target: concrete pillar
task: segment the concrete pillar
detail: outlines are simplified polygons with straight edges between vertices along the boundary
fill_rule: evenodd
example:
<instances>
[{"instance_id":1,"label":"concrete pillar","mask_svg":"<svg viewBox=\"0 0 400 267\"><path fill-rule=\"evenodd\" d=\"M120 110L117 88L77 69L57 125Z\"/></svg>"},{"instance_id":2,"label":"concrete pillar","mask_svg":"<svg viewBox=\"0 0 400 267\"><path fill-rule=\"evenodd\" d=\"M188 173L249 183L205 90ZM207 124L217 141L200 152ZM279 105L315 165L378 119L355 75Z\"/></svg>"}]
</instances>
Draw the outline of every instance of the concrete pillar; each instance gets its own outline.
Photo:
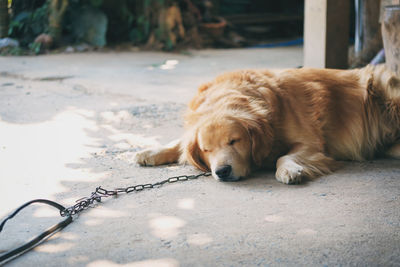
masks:
<instances>
[{"instance_id":1,"label":"concrete pillar","mask_svg":"<svg viewBox=\"0 0 400 267\"><path fill-rule=\"evenodd\" d=\"M348 64L349 21L350 0L305 0L304 38L304 67L329 68L347 68Z\"/></svg>"}]
</instances>

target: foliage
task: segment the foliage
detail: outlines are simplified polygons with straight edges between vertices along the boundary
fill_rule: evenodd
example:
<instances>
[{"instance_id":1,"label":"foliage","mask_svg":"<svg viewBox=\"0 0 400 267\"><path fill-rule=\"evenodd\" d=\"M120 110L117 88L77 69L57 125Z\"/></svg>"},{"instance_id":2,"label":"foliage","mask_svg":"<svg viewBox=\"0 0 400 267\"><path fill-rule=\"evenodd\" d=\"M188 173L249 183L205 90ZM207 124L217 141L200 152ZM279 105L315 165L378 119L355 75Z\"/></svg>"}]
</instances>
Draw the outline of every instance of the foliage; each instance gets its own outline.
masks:
<instances>
[{"instance_id":1,"label":"foliage","mask_svg":"<svg viewBox=\"0 0 400 267\"><path fill-rule=\"evenodd\" d=\"M20 47L8 47L0 49L0 55L4 56L5 55L21 56L24 55L36 55L40 54L42 44L40 43L31 43L28 45L28 49L27 49Z\"/></svg>"},{"instance_id":2,"label":"foliage","mask_svg":"<svg viewBox=\"0 0 400 267\"><path fill-rule=\"evenodd\" d=\"M29 50L33 53L37 55L41 52L42 43L38 43L32 42L34 43L30 43L29 46Z\"/></svg>"},{"instance_id":3,"label":"foliage","mask_svg":"<svg viewBox=\"0 0 400 267\"><path fill-rule=\"evenodd\" d=\"M99 7L103 4L103 0L90 0L90 4L95 7Z\"/></svg>"},{"instance_id":4,"label":"foliage","mask_svg":"<svg viewBox=\"0 0 400 267\"><path fill-rule=\"evenodd\" d=\"M48 23L47 14L48 6L47 1L44 5L32 11L24 11L18 14L11 19L9 27L9 37L15 38L19 40L22 46L28 46L39 34L43 33L47 33L48 29Z\"/></svg>"},{"instance_id":5,"label":"foliage","mask_svg":"<svg viewBox=\"0 0 400 267\"><path fill-rule=\"evenodd\" d=\"M129 41L135 45L142 45L151 43L158 44L157 48L163 48L169 50L173 49L174 44L165 33L165 25L160 25L160 14L173 4L181 5L186 1L180 0L68 0L68 6L63 20L61 26L62 41L65 45L80 41L74 35L74 15L79 14L80 10L89 6L100 10L108 17L108 26L106 38L108 43L123 42ZM18 40L23 48L27 48L32 52L37 53L41 49L36 45L32 44L36 37L43 33L50 33L49 18L50 0L46 0L42 6L31 7L31 9L25 5L20 8L18 14L14 14L10 21L9 32L9 36ZM203 0L191 0L196 3ZM13 0L8 0L10 5Z\"/></svg>"}]
</instances>

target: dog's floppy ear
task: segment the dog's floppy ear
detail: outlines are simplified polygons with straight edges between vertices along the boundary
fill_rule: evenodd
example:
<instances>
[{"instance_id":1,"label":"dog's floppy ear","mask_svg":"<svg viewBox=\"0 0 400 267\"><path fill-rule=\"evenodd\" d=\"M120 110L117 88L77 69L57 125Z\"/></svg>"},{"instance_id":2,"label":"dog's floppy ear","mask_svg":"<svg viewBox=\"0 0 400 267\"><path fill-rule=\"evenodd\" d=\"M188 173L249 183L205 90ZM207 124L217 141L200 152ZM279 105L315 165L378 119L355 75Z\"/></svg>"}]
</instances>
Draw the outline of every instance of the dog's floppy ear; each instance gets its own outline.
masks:
<instances>
[{"instance_id":1,"label":"dog's floppy ear","mask_svg":"<svg viewBox=\"0 0 400 267\"><path fill-rule=\"evenodd\" d=\"M260 167L263 165L264 161L268 156L270 154L273 140L272 129L268 123L265 125L259 125L255 126L253 125L249 125L248 130L252 146L252 155L253 161L255 165Z\"/></svg>"},{"instance_id":2,"label":"dog's floppy ear","mask_svg":"<svg viewBox=\"0 0 400 267\"><path fill-rule=\"evenodd\" d=\"M180 161L182 163L188 162L190 163L199 169L203 171L209 171L209 169L202 159L201 157L201 153L197 140L197 132L193 131L189 131L189 134L188 134L183 138L182 147L181 146L182 151Z\"/></svg>"},{"instance_id":3,"label":"dog's floppy ear","mask_svg":"<svg viewBox=\"0 0 400 267\"><path fill-rule=\"evenodd\" d=\"M267 158L271 151L274 136L272 128L268 118L269 117L266 111L263 115L260 111L260 114L253 114L245 116L242 114L236 117L242 125L248 132L251 143L251 151L253 162L256 166L260 167L264 164L264 160Z\"/></svg>"}]
</instances>

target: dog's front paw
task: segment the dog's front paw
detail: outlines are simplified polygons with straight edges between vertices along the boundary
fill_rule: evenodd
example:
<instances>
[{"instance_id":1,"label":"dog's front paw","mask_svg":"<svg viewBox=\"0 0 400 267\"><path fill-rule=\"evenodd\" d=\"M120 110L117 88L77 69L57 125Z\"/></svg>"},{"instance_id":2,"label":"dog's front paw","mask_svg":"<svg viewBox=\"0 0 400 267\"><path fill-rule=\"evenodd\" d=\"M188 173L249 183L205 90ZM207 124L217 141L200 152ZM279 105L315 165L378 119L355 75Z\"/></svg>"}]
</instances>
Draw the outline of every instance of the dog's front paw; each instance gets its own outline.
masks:
<instances>
[{"instance_id":1,"label":"dog's front paw","mask_svg":"<svg viewBox=\"0 0 400 267\"><path fill-rule=\"evenodd\" d=\"M291 161L282 165L277 169L276 174L276 179L281 182L287 184L297 184L300 182L303 175L303 167L300 165L292 161Z\"/></svg>"},{"instance_id":2,"label":"dog's front paw","mask_svg":"<svg viewBox=\"0 0 400 267\"><path fill-rule=\"evenodd\" d=\"M135 162L142 166L153 166L158 165L157 159L158 151L159 150L152 149L147 149L136 153L134 160Z\"/></svg>"}]
</instances>

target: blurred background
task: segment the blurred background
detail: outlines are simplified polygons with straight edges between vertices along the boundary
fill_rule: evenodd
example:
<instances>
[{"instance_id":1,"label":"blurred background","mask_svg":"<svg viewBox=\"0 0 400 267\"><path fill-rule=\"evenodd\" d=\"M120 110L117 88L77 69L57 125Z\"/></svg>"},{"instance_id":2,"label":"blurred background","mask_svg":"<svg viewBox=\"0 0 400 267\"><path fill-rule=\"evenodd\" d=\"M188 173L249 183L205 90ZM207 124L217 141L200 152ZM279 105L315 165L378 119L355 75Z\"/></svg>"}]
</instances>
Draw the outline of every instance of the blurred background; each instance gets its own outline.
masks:
<instances>
[{"instance_id":1,"label":"blurred background","mask_svg":"<svg viewBox=\"0 0 400 267\"><path fill-rule=\"evenodd\" d=\"M54 52L80 52L98 50L114 50L131 51L148 50L181 51L188 49L253 47L270 47L296 45L303 45L305 18L305 4L309 3L309 32L317 32L320 23L327 21L327 26L323 29L334 33L327 33L327 43L344 43L339 51L336 47L329 48L334 57L343 53L343 47L349 50L344 59L349 67L360 67L370 62L383 48L380 21L382 6L396 4L397 0L357 0L351 1L311 0L176 0L5 0L0 0L0 54L8 55L36 54ZM330 13L320 21L311 21L322 12ZM327 64L321 67L344 67L343 63L331 65ZM343 25L330 30L328 24L339 25ZM321 38L315 35L309 38L316 42ZM326 11L321 10L322 5L326 5ZM311 54L316 50L312 44Z\"/></svg>"},{"instance_id":2,"label":"blurred background","mask_svg":"<svg viewBox=\"0 0 400 267\"><path fill-rule=\"evenodd\" d=\"M8 36L19 41L21 48L26 48L30 46L39 50L35 43L40 43L48 48L52 47L82 44L98 48L104 47L135 46L145 49L168 50L187 48L222 47L236 47L251 46L277 39L302 37L304 1L300 0L265 1L261 0L107 0L1 0L3 9L0 14L1 20L2 37Z\"/></svg>"}]
</instances>

